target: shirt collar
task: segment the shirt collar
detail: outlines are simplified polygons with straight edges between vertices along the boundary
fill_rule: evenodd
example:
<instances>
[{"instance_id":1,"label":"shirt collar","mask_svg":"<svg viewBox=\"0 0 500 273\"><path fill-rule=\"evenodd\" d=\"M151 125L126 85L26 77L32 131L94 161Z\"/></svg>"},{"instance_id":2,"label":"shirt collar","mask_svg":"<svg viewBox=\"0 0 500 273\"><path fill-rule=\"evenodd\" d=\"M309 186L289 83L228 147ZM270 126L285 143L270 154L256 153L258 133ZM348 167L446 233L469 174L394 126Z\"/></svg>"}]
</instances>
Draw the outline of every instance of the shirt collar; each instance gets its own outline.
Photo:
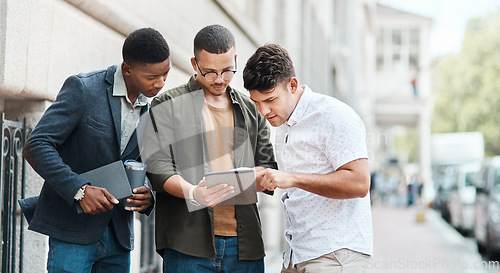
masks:
<instances>
[{"instance_id":1,"label":"shirt collar","mask_svg":"<svg viewBox=\"0 0 500 273\"><path fill-rule=\"evenodd\" d=\"M291 127L301 121L308 107L310 99L311 94L312 96L312 91L308 86L304 85L304 91L301 96L295 108L289 118L286 122L287 125Z\"/></svg>"},{"instance_id":2,"label":"shirt collar","mask_svg":"<svg viewBox=\"0 0 500 273\"><path fill-rule=\"evenodd\" d=\"M127 95L127 90L124 78L123 77L121 65L117 65L117 67L116 71L114 75L113 94L114 97L125 97L126 101L132 104L130 100ZM142 106L140 107L147 105L148 101L148 98L141 93L139 93L139 95L134 104L134 106Z\"/></svg>"}]
</instances>

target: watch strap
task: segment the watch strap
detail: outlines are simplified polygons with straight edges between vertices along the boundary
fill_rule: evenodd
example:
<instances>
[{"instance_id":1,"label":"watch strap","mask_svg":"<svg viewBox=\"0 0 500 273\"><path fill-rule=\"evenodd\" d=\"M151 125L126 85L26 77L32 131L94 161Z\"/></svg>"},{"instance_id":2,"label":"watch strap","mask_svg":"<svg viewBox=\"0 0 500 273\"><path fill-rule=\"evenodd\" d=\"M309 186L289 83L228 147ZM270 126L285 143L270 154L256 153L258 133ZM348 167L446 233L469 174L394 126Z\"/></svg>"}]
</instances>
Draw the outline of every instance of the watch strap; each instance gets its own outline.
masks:
<instances>
[{"instance_id":1,"label":"watch strap","mask_svg":"<svg viewBox=\"0 0 500 273\"><path fill-rule=\"evenodd\" d=\"M189 201L192 205L196 206L200 206L201 204L195 199L194 194L194 190L196 189L197 185L193 185L189 190L189 196L188 194Z\"/></svg>"},{"instance_id":2,"label":"watch strap","mask_svg":"<svg viewBox=\"0 0 500 273\"><path fill-rule=\"evenodd\" d=\"M74 198L76 201L80 201L84 198L85 194L85 190L88 185L86 184L82 186L77 192L74 197Z\"/></svg>"}]
</instances>

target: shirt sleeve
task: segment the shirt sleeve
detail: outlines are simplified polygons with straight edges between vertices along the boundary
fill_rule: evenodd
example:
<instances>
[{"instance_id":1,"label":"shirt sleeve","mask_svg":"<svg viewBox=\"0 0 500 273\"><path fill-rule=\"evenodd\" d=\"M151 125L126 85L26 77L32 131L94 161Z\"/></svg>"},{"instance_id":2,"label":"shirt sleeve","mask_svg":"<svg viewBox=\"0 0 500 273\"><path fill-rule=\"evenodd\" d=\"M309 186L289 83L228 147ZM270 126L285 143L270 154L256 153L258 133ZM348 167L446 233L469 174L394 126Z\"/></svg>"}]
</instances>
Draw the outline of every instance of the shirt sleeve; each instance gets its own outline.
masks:
<instances>
[{"instance_id":1,"label":"shirt sleeve","mask_svg":"<svg viewBox=\"0 0 500 273\"><path fill-rule=\"evenodd\" d=\"M340 116L337 112L333 115L323 115L330 118L324 118L324 130L322 130L321 139L321 148L325 153L330 163L336 171L340 167L352 161L363 158L368 158L366 142L366 132L365 127L362 121L352 109L347 109L352 111L346 111Z\"/></svg>"},{"instance_id":2,"label":"shirt sleeve","mask_svg":"<svg viewBox=\"0 0 500 273\"><path fill-rule=\"evenodd\" d=\"M172 100L162 101L154 99L144 131L143 136L139 142L142 147L141 156L147 165L147 173L153 189L158 192L165 192L163 186L166 180L173 175L178 173L175 167L175 163L172 149L172 145L174 137L174 127L172 121Z\"/></svg>"}]
</instances>

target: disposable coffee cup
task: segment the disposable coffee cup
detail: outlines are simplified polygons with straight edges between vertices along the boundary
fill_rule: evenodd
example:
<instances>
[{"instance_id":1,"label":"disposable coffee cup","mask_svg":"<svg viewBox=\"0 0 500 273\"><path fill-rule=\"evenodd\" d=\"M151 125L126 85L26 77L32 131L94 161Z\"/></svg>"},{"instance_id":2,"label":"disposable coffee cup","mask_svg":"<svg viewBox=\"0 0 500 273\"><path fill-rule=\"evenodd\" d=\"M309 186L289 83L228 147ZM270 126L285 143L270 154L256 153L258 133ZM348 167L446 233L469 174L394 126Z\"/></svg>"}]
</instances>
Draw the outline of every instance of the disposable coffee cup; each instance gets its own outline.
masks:
<instances>
[{"instance_id":1,"label":"disposable coffee cup","mask_svg":"<svg viewBox=\"0 0 500 273\"><path fill-rule=\"evenodd\" d=\"M126 173L132 190L141 186L145 185L146 169L147 165L144 163L133 160L126 160L124 163ZM135 205L130 203L126 203L125 206L132 207L136 207L139 205Z\"/></svg>"}]
</instances>

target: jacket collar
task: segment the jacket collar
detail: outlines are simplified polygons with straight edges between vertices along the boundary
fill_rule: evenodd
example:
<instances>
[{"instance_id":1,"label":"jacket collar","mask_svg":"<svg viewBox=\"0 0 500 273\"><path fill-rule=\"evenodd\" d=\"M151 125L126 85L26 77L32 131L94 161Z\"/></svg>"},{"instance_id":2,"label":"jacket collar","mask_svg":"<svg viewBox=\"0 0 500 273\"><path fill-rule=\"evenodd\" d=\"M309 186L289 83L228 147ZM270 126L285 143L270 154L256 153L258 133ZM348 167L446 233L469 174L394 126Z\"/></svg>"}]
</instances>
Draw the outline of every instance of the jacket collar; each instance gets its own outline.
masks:
<instances>
[{"instance_id":1,"label":"jacket collar","mask_svg":"<svg viewBox=\"0 0 500 273\"><path fill-rule=\"evenodd\" d=\"M106 71L105 80L105 82L113 86L114 82L114 75L117 69L117 65L113 65L109 67L108 67Z\"/></svg>"}]
</instances>

